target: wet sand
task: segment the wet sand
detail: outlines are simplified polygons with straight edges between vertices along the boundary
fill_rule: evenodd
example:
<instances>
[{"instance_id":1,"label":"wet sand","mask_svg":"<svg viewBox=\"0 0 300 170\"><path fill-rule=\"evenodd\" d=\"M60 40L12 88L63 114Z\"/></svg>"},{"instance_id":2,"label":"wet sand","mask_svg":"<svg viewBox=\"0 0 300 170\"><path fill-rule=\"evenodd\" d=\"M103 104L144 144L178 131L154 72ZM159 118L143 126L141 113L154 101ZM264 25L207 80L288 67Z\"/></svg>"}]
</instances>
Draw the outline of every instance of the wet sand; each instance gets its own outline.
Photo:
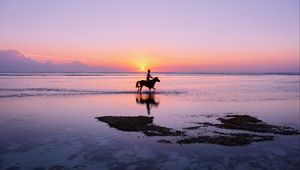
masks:
<instances>
[{"instance_id":1,"label":"wet sand","mask_svg":"<svg viewBox=\"0 0 300 170\"><path fill-rule=\"evenodd\" d=\"M299 102L297 90L297 77L274 76L258 77L247 76L231 77L187 77L161 76L163 80L158 87L158 93L152 94L146 93L140 94L131 89L124 89L138 78L135 74L133 77L76 77L27 77L11 78L1 79L1 94L6 95L22 94L22 97L0 97L0 169L297 169L300 165L300 153L299 116ZM118 81L122 82L120 87L111 88L105 87L96 88L98 84L112 84ZM165 85L164 81L172 81L178 84L171 86ZM121 93L97 93L103 91L117 91ZM226 86L235 86L235 92ZM21 88L19 86L26 87L18 91L12 89ZM41 87L48 90L35 90ZM82 89L78 88L84 85L89 85ZM96 90L97 94L89 94ZM192 83L186 84L187 80Z\"/></svg>"}]
</instances>

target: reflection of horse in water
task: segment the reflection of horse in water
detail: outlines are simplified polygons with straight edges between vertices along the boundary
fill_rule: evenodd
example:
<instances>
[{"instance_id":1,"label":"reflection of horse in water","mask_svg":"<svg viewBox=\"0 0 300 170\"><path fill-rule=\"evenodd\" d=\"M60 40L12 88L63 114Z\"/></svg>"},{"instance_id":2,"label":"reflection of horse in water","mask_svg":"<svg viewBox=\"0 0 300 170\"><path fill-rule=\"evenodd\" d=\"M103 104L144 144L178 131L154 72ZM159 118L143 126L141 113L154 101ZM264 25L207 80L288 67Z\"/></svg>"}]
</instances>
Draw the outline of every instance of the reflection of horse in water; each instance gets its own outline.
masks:
<instances>
[{"instance_id":1,"label":"reflection of horse in water","mask_svg":"<svg viewBox=\"0 0 300 170\"><path fill-rule=\"evenodd\" d=\"M148 115L150 115L150 111L153 106L156 107L158 107L159 103L155 98L155 94L150 93L144 94L139 93L139 94L136 95L136 103L142 104L146 104L146 108L147 108Z\"/></svg>"},{"instance_id":2,"label":"reflection of horse in water","mask_svg":"<svg viewBox=\"0 0 300 170\"><path fill-rule=\"evenodd\" d=\"M138 88L138 91L141 91L143 87L144 86L148 87L151 92L152 87L155 91L155 88L154 87L156 82L160 82L161 81L157 78L159 77L156 77L154 78L153 79L148 81L146 80L141 80L136 82L136 88Z\"/></svg>"}]
</instances>

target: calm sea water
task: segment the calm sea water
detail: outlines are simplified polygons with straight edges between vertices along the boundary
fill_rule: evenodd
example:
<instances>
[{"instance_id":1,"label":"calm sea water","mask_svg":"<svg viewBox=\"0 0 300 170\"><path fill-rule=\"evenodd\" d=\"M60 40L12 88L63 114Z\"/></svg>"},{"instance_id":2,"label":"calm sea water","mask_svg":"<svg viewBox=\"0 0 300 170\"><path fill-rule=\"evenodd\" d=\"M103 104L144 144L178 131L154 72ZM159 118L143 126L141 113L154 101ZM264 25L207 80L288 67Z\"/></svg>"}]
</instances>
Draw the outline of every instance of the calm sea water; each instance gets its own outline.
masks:
<instances>
[{"instance_id":1,"label":"calm sea water","mask_svg":"<svg viewBox=\"0 0 300 170\"><path fill-rule=\"evenodd\" d=\"M186 145L157 143L157 137L147 137L140 133L134 132L123 132L110 127L105 123L97 121L94 117L101 116L153 116L155 125L178 129L190 126L192 122L209 121L211 115L223 115L230 113L252 115L270 124L289 126L298 129L300 124L299 109L299 75L229 74L171 74L153 73L153 76L158 76L161 81L156 84L156 92L149 94L148 89L144 89L142 94L136 93L135 84L137 80L144 79L144 74L134 73L64 73L12 74L0 74L0 169L19 167L23 169L33 169L38 167L46 169L57 165L72 169L234 169L297 169L300 165L300 136L278 136L272 141L254 143L244 146L233 147L211 144L194 144Z\"/></svg>"}]
</instances>

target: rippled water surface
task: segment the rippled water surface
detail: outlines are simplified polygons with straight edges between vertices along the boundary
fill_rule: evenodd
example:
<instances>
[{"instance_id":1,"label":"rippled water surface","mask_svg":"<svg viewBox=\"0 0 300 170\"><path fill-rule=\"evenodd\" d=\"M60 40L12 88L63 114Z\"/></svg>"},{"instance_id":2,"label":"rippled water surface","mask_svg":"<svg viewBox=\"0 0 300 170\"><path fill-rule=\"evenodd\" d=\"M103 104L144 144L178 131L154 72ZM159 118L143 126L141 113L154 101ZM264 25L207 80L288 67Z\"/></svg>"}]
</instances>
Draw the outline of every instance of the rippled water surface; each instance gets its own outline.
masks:
<instances>
[{"instance_id":1,"label":"rippled water surface","mask_svg":"<svg viewBox=\"0 0 300 170\"><path fill-rule=\"evenodd\" d=\"M135 86L136 81L144 78L144 74L134 73L84 73L28 74L0 74L0 169L13 168L19 167L23 169L66 167L72 169L206 169L297 169L300 165L300 141L299 135L290 136L276 135L273 141L256 142L249 145L232 147L207 143L182 145L175 143L170 144L157 142L161 137L150 137L138 132L124 132L111 127L107 124L94 119L99 116L151 116L155 125L171 128L179 130L191 126L193 122L216 122L215 116L221 116L229 113L236 114L245 114L254 116L270 124L293 127L299 130L299 75L267 75L259 74L255 75L237 74L154 74L161 80L156 85L156 93L151 93L145 88L142 93L137 93Z\"/></svg>"}]
</instances>

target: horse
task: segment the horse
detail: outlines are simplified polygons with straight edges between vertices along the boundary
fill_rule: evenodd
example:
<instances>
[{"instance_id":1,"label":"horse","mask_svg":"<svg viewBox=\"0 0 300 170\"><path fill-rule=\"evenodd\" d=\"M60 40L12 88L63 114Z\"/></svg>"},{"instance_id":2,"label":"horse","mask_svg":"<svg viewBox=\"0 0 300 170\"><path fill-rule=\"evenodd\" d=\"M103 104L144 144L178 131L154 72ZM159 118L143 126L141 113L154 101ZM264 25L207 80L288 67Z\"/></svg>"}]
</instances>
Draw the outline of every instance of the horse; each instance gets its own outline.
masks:
<instances>
[{"instance_id":1,"label":"horse","mask_svg":"<svg viewBox=\"0 0 300 170\"><path fill-rule=\"evenodd\" d=\"M154 86L156 82L160 82L161 81L157 78L159 77L157 77L153 78L154 79L148 81L146 80L141 80L136 82L136 88L138 88L137 92L138 91L141 91L143 87L144 86L148 87L151 92L152 87L153 88L155 92L156 88L155 90Z\"/></svg>"}]
</instances>

